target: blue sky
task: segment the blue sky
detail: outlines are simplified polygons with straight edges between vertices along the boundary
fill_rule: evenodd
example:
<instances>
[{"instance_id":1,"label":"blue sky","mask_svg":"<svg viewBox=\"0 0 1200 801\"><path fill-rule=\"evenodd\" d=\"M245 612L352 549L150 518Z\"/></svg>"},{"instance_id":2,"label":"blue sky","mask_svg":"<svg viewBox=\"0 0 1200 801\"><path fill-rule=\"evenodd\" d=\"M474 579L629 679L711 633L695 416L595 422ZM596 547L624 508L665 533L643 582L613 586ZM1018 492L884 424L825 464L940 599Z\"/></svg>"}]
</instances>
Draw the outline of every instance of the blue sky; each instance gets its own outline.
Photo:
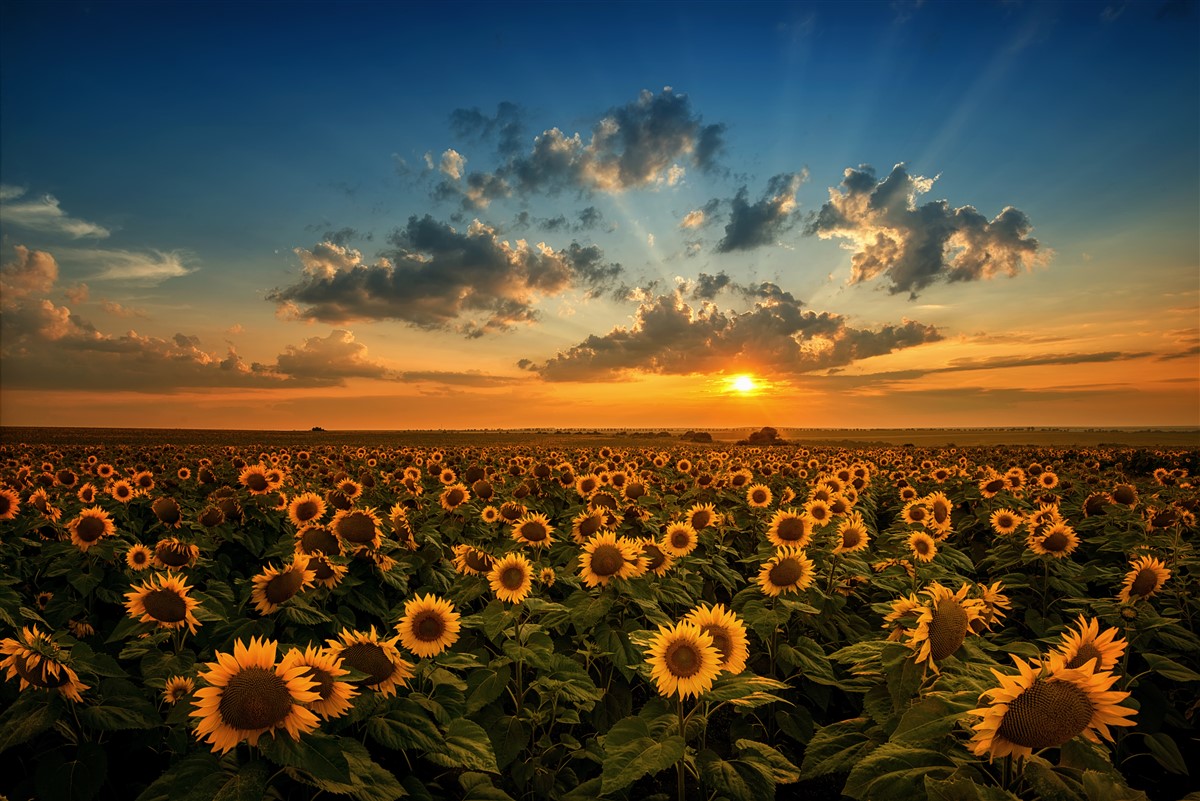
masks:
<instances>
[{"instance_id":1,"label":"blue sky","mask_svg":"<svg viewBox=\"0 0 1200 801\"><path fill-rule=\"evenodd\" d=\"M536 408L564 408L624 425L643 414L615 382L678 399L682 425L789 415L797 391L833 426L848 374L861 375L854 415L891 425L920 408L947 424L991 421L998 392L1022 392L1011 424L1070 420L1089 407L1106 423L1200 423L1195 346L1200 168L1200 68L1196 3L881 3L801 4L237 4L5 3L0 36L0 180L6 189L0 225L11 307L4 351L6 423L61 422L96 411L93 382L53 367L115 350L107 420L164 396L186 397L193 421L297 419L334 397L376 398L371 427L385 427L384 404L402 402L426 417L470 415L482 398L495 422L517 425ZM438 253L421 248L407 220L428 216L437 231L461 234L477 219L488 242L596 249L586 265L571 255L545 275L446 310ZM653 300L672 295L693 313L692 335L703 299L732 316L764 307L774 319L803 309L837 316L842 326L827 338L789 329L777 343L742 321L754 337L714 347L727 363L644 341ZM871 164L860 179L881 187L898 163L911 191L902 231L851 212L844 171ZM373 268L372 279L396 278L391 293L332 301L335 277L310 265L326 241L366 266L401 255L401 265ZM880 229L913 253L904 265L881 264L854 279L854 261ZM534 139L553 129L580 139L567 172L538 159ZM19 327L43 299L82 322L52 338ZM979 264L955 274L950 259L965 238L964 208L977 210ZM712 389L735 372L756 372L762 390L747 398ZM608 183L602 170L645 154L666 159ZM587 149L603 119L627 121L613 147ZM465 200L472 173L501 187L487 204ZM946 232L946 258L916 248L935 229ZM54 281L45 278L17 247L53 258ZM723 273L728 289L700 299L696 282ZM1117 362L1126 380L1100 382L1086 371ZM864 387L875 373L896 391L886 403ZM589 336L621 352L580 357ZM964 360L999 360L1005 367L963 371ZM257 369L215 370L232 353ZM689 213L708 209L705 226L680 227ZM773 360L748 358L746 344L782 354ZM1061 369L1010 363L1032 355ZM186 376L168 368L182 358L196 363ZM767 281L787 297L750 291ZM945 384L910 372L941 371Z\"/></svg>"}]
</instances>

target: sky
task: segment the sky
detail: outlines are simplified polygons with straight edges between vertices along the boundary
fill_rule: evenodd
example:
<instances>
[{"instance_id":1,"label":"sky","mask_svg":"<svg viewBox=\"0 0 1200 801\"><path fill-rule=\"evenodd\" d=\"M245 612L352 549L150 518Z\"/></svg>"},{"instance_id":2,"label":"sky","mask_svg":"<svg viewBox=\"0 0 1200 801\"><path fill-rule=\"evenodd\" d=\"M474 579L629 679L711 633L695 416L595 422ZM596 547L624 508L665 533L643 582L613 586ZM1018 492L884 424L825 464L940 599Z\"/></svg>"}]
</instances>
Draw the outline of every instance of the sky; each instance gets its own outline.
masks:
<instances>
[{"instance_id":1,"label":"sky","mask_svg":"<svg viewBox=\"0 0 1200 801\"><path fill-rule=\"evenodd\" d=\"M1200 13L1195 2L896 2L830 3L231 3L6 2L0 8L0 425L272 429L880 427L1200 425Z\"/></svg>"}]
</instances>

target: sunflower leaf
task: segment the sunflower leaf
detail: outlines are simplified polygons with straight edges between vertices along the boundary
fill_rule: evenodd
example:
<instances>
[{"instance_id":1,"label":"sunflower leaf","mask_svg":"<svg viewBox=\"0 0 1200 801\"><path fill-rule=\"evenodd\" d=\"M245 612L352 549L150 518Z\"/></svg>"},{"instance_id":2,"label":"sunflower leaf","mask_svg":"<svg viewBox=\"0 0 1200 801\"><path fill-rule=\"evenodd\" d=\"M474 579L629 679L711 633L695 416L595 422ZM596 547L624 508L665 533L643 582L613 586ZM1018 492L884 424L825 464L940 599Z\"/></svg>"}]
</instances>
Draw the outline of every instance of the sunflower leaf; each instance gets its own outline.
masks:
<instances>
[{"instance_id":1,"label":"sunflower leaf","mask_svg":"<svg viewBox=\"0 0 1200 801\"><path fill-rule=\"evenodd\" d=\"M265 737L259 740L259 747L264 756L281 766L299 769L315 779L346 784L351 783L351 775L345 752L345 742L355 742L346 738L315 733L304 736L301 740L294 740L285 733L277 733L272 737Z\"/></svg>"},{"instance_id":2,"label":"sunflower leaf","mask_svg":"<svg viewBox=\"0 0 1200 801\"><path fill-rule=\"evenodd\" d=\"M1188 766L1175 740L1163 731L1146 735L1145 740L1150 753L1163 768L1174 773L1185 775L1189 774Z\"/></svg>"},{"instance_id":3,"label":"sunflower leaf","mask_svg":"<svg viewBox=\"0 0 1200 801\"><path fill-rule=\"evenodd\" d=\"M607 795L630 785L645 775L656 773L673 765L684 756L685 746L683 738L677 734L669 736L655 735L655 729L664 732L676 726L675 715L669 713L652 720L639 716L629 717L617 722L605 737L603 742L605 755L602 771L602 782L603 794Z\"/></svg>"},{"instance_id":4,"label":"sunflower leaf","mask_svg":"<svg viewBox=\"0 0 1200 801\"><path fill-rule=\"evenodd\" d=\"M260 761L241 764L237 773L230 777L212 798L212 801L255 801L263 798L270 776L270 771L265 763Z\"/></svg>"},{"instance_id":5,"label":"sunflower leaf","mask_svg":"<svg viewBox=\"0 0 1200 801\"><path fill-rule=\"evenodd\" d=\"M942 777L951 774L957 765L940 749L915 748L903 743L886 743L855 763L845 785L844 794L860 801L874 801L878 799L897 801L904 799L925 799L924 783L927 776Z\"/></svg>"},{"instance_id":6,"label":"sunflower leaf","mask_svg":"<svg viewBox=\"0 0 1200 801\"><path fill-rule=\"evenodd\" d=\"M367 722L367 733L374 740L387 748L398 750L411 748L422 751L436 750L441 747L441 735L436 725L420 706L406 698L399 698L394 701L394 707L385 714L372 716Z\"/></svg>"},{"instance_id":7,"label":"sunflower leaf","mask_svg":"<svg viewBox=\"0 0 1200 801\"><path fill-rule=\"evenodd\" d=\"M63 701L57 693L49 696L49 700L39 694L27 692L20 694L15 702L0 715L0 753L11 747L27 741L53 726L62 712Z\"/></svg>"},{"instance_id":8,"label":"sunflower leaf","mask_svg":"<svg viewBox=\"0 0 1200 801\"><path fill-rule=\"evenodd\" d=\"M494 749L486 731L479 724L464 718L456 718L447 726L439 749L425 753L426 759L442 767L455 768L462 768L495 774L499 773Z\"/></svg>"},{"instance_id":9,"label":"sunflower leaf","mask_svg":"<svg viewBox=\"0 0 1200 801\"><path fill-rule=\"evenodd\" d=\"M225 775L221 770L219 758L209 752L197 752L173 764L155 780L137 797L136 801L208 801L220 791L225 781Z\"/></svg>"},{"instance_id":10,"label":"sunflower leaf","mask_svg":"<svg viewBox=\"0 0 1200 801\"><path fill-rule=\"evenodd\" d=\"M807 747L801 767L802 778L809 779L828 774L849 771L859 759L880 745L866 732L871 723L869 719L862 717L847 720L821 727L814 734Z\"/></svg>"},{"instance_id":11,"label":"sunflower leaf","mask_svg":"<svg viewBox=\"0 0 1200 801\"><path fill-rule=\"evenodd\" d=\"M1160 675L1173 681L1187 682L1200 681L1200 674L1167 657L1151 653L1144 653L1143 656L1151 669Z\"/></svg>"}]
</instances>

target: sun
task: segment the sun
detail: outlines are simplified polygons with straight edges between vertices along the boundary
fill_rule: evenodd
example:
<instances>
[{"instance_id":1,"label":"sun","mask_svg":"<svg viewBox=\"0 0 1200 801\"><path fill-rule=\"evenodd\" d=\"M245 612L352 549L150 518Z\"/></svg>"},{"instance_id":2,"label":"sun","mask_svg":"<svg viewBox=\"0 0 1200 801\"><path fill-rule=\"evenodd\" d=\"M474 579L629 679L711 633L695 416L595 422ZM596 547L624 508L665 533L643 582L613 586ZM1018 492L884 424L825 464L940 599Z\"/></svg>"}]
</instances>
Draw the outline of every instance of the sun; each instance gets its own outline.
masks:
<instances>
[{"instance_id":1,"label":"sun","mask_svg":"<svg viewBox=\"0 0 1200 801\"><path fill-rule=\"evenodd\" d=\"M730 383L731 389L742 394L749 394L755 391L759 386L751 376L743 374L733 378Z\"/></svg>"}]
</instances>

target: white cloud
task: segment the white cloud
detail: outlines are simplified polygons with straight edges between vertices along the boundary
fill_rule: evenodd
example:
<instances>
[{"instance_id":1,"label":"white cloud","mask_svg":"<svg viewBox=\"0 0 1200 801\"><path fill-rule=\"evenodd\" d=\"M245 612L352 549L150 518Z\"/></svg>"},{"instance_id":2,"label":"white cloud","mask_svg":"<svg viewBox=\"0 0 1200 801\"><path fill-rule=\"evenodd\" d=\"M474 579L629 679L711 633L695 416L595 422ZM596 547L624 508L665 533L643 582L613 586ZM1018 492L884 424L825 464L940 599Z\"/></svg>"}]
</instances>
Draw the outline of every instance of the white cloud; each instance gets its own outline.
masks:
<instances>
[{"instance_id":1,"label":"white cloud","mask_svg":"<svg viewBox=\"0 0 1200 801\"><path fill-rule=\"evenodd\" d=\"M441 155L440 172L454 180L458 180L462 177L467 159L453 149L448 149Z\"/></svg>"},{"instance_id":2,"label":"white cloud","mask_svg":"<svg viewBox=\"0 0 1200 801\"><path fill-rule=\"evenodd\" d=\"M98 224L70 217L60 208L58 199L48 194L35 198L23 200L27 189L4 184L0 189L0 219L7 224L42 233L65 234L73 238L107 238L111 232Z\"/></svg>"},{"instance_id":3,"label":"white cloud","mask_svg":"<svg viewBox=\"0 0 1200 801\"><path fill-rule=\"evenodd\" d=\"M102 280L125 281L151 284L186 275L194 270L184 265L181 253L154 250L143 252L115 249L58 248L56 252L61 261L78 263L93 270L87 277L91 280Z\"/></svg>"}]
</instances>

